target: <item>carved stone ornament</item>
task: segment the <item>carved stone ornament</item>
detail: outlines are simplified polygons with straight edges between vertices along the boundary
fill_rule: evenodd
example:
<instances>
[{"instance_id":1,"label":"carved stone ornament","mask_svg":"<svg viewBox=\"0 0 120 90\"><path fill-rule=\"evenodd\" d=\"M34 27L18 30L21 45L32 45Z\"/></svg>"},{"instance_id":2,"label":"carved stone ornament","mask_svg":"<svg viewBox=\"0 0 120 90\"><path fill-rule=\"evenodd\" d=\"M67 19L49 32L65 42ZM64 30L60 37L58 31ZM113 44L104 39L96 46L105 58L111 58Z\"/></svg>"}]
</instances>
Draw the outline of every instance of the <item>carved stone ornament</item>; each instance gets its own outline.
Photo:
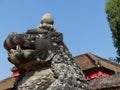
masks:
<instances>
[{"instance_id":1,"label":"carved stone ornament","mask_svg":"<svg viewBox=\"0 0 120 90\"><path fill-rule=\"evenodd\" d=\"M15 32L10 33L4 42L4 46L5 48L8 52L8 60L17 67L20 73L20 77L16 78L15 86L15 90L89 90L88 84L86 80L84 78L83 72L81 71L79 67L75 62L71 54L66 46L63 41L63 34L59 32L56 32L56 29L54 25L54 21L51 15L50 14L46 14L42 17L41 22L41 24L36 28L27 30L25 33L19 34Z\"/></svg>"}]
</instances>

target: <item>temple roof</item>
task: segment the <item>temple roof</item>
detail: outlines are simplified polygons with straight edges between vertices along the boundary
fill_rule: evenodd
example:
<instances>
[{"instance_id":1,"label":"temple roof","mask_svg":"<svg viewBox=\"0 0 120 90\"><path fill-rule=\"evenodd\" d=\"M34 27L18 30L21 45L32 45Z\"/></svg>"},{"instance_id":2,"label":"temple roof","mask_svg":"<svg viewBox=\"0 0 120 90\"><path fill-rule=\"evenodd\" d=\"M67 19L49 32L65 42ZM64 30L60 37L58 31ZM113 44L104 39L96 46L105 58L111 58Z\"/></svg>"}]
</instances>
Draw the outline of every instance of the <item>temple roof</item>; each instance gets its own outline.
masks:
<instances>
[{"instance_id":1,"label":"temple roof","mask_svg":"<svg viewBox=\"0 0 120 90\"><path fill-rule=\"evenodd\" d=\"M0 90L8 90L12 89L14 84L13 84L15 80L15 78L11 77L5 79L1 81L0 82Z\"/></svg>"},{"instance_id":2,"label":"temple roof","mask_svg":"<svg viewBox=\"0 0 120 90\"><path fill-rule=\"evenodd\" d=\"M120 65L109 60L102 58L91 53L84 53L86 54L79 55L74 57L74 58L76 62L76 64L77 62L80 67L82 71L83 69L83 71L86 70L90 70L88 69L103 67L113 71L117 73L120 73Z\"/></svg>"},{"instance_id":3,"label":"temple roof","mask_svg":"<svg viewBox=\"0 0 120 90\"><path fill-rule=\"evenodd\" d=\"M90 86L91 90L106 90L107 89L108 90L109 88L120 88L120 74L115 74L117 75L112 75L110 76L97 78L89 81ZM115 89L111 89L113 90Z\"/></svg>"}]
</instances>

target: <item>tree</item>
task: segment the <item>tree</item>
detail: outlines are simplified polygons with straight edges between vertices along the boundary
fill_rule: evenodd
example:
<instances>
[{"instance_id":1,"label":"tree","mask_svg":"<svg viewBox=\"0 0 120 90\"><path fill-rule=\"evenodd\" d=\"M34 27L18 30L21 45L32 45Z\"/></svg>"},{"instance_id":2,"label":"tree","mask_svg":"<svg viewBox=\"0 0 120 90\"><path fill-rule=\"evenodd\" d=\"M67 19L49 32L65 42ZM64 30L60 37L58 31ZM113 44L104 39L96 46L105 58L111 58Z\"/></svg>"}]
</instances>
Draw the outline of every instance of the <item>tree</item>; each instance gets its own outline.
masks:
<instances>
[{"instance_id":1,"label":"tree","mask_svg":"<svg viewBox=\"0 0 120 90\"><path fill-rule=\"evenodd\" d=\"M105 11L107 15L107 17L109 24L112 34L113 42L114 46L116 49L116 50L118 57L117 55L116 60L119 64L120 60L120 0L107 0L106 6L105 7Z\"/></svg>"}]
</instances>

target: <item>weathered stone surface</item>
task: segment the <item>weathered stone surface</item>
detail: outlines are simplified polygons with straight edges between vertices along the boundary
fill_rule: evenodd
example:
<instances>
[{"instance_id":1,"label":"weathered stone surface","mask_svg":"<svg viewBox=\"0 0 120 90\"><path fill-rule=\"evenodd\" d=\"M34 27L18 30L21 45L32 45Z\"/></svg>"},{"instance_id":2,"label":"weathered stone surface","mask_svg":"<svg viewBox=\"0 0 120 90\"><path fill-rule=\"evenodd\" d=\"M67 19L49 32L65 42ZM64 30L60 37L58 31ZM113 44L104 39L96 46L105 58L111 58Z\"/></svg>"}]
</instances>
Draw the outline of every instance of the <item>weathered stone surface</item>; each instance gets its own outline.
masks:
<instances>
[{"instance_id":1,"label":"weathered stone surface","mask_svg":"<svg viewBox=\"0 0 120 90\"><path fill-rule=\"evenodd\" d=\"M26 73L26 74L21 81L18 86L18 90L45 90L54 82L55 78L53 77L53 73L50 68L43 68L41 69L37 69Z\"/></svg>"},{"instance_id":2,"label":"weathered stone surface","mask_svg":"<svg viewBox=\"0 0 120 90\"><path fill-rule=\"evenodd\" d=\"M29 30L25 33L21 34L13 33L8 36L4 43L5 48L8 50L9 54L9 61L15 65L19 70L21 73L21 74L20 78L17 79L15 84L16 88L16 90L89 90L89 87L87 82L84 78L83 72L80 69L73 59L71 54L66 46L63 41L63 37L62 33L58 32L56 32L56 28L53 25L54 21L51 15L50 14L46 14L48 15L43 16L40 26L34 29L31 29Z\"/></svg>"}]
</instances>

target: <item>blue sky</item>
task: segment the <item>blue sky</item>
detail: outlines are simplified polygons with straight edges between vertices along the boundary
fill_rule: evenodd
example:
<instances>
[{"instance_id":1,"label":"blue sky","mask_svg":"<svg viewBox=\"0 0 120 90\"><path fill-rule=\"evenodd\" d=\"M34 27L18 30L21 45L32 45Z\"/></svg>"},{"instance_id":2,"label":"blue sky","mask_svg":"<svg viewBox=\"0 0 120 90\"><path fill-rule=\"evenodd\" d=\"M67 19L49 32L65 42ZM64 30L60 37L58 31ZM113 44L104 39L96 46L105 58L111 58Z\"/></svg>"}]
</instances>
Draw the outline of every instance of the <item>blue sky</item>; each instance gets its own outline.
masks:
<instances>
[{"instance_id":1,"label":"blue sky","mask_svg":"<svg viewBox=\"0 0 120 90\"><path fill-rule=\"evenodd\" d=\"M14 66L7 60L7 51L4 49L3 44L4 41L7 37L10 32L15 32L22 33L31 28L35 28L39 25L41 17L46 13L51 13L54 18L57 31L62 32L64 36L64 41L67 46L72 54L74 56L90 52L101 57L108 59L109 57L113 57L113 59L116 55L115 49L113 45L109 25L106 18L106 14L104 10L106 0L91 0L93 1L87 0L23 0L0 0L0 50L0 58L1 56L0 63L0 80L1 80L8 77L12 74L10 70L10 68Z\"/></svg>"}]
</instances>

